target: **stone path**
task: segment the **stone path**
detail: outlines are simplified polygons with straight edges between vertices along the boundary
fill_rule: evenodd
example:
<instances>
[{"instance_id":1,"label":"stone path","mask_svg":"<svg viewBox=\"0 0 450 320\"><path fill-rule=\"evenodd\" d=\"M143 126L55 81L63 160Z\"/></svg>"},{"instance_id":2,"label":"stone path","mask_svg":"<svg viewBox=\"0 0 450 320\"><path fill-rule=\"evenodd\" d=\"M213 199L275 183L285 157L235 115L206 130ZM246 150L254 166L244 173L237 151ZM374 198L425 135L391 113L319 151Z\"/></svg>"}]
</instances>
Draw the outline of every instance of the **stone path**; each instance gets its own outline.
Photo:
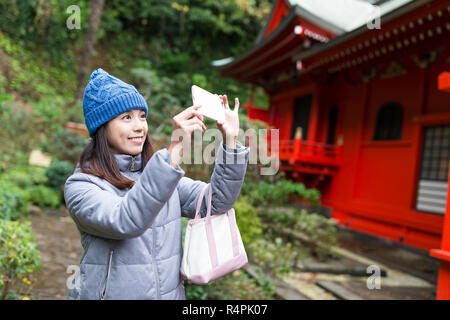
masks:
<instances>
[{"instance_id":1,"label":"stone path","mask_svg":"<svg viewBox=\"0 0 450 320\"><path fill-rule=\"evenodd\" d=\"M31 292L36 295L38 300L64 300L67 296L67 289L66 282L72 273L67 273L69 265L79 266L79 262L83 253L83 249L80 242L80 235L73 221L66 211L50 211L45 213L34 207L32 211L31 220L33 232L38 242L41 256L42 271L38 275L38 281L33 286Z\"/></svg>"}]
</instances>

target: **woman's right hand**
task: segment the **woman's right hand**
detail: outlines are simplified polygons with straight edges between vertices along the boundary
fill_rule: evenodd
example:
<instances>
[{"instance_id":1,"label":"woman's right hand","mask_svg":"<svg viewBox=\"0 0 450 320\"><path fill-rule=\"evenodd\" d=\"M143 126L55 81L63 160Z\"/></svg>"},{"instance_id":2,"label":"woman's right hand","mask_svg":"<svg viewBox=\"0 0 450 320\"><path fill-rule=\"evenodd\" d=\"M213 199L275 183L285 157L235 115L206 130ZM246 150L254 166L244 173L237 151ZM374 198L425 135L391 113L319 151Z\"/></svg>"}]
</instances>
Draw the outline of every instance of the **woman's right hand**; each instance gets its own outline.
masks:
<instances>
[{"instance_id":1,"label":"woman's right hand","mask_svg":"<svg viewBox=\"0 0 450 320\"><path fill-rule=\"evenodd\" d=\"M191 136L192 132L196 130L205 131L206 127L203 122L203 116L197 111L201 106L191 106L173 117L172 120L173 126L173 130L171 138L171 142L168 148L169 153L171 157L171 164L175 169L183 155L183 147L190 147L191 141ZM182 137L182 141L180 141L180 137Z\"/></svg>"}]
</instances>

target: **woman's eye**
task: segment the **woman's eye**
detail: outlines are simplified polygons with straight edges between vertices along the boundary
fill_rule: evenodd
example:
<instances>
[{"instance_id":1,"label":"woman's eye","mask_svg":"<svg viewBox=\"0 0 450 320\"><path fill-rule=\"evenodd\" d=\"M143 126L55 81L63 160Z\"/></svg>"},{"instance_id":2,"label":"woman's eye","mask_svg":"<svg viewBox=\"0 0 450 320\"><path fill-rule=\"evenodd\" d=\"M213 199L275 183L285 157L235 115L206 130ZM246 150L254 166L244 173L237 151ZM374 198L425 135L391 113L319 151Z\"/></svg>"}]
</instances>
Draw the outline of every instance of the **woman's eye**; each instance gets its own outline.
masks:
<instances>
[{"instance_id":1,"label":"woman's eye","mask_svg":"<svg viewBox=\"0 0 450 320\"><path fill-rule=\"evenodd\" d=\"M131 116L130 115L126 115L121 118L124 119L128 117L130 120L131 118ZM145 113L141 115L141 118L145 118L145 116L146 118Z\"/></svg>"}]
</instances>

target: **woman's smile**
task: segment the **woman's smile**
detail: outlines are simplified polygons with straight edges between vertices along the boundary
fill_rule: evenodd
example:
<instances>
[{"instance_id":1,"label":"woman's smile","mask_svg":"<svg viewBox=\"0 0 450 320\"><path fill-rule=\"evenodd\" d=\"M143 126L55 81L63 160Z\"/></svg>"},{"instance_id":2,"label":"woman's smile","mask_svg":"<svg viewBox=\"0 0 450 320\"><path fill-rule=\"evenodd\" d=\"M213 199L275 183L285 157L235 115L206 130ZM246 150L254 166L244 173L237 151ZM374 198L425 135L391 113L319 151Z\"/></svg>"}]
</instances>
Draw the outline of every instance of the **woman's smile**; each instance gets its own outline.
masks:
<instances>
[{"instance_id":1,"label":"woman's smile","mask_svg":"<svg viewBox=\"0 0 450 320\"><path fill-rule=\"evenodd\" d=\"M143 136L139 136L141 137L136 137L128 138L132 143L140 145L141 144L145 141L144 140Z\"/></svg>"}]
</instances>

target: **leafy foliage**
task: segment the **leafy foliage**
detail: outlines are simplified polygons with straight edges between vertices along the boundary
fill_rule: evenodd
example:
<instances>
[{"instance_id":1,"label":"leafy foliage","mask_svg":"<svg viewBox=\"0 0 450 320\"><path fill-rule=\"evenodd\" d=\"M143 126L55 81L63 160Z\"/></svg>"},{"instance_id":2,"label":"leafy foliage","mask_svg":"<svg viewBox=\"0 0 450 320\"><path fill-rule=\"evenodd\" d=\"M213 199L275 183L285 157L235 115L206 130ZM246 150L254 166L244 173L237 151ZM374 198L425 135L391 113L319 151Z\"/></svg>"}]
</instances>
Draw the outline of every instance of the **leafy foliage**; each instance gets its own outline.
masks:
<instances>
[{"instance_id":1,"label":"leafy foliage","mask_svg":"<svg viewBox=\"0 0 450 320\"><path fill-rule=\"evenodd\" d=\"M29 290L21 290L24 284L29 286L35 280L34 273L41 270L42 266L40 262L40 256L36 240L32 233L30 221L23 222L0 219L0 299L4 299L8 297L8 293L13 290L19 293L28 295Z\"/></svg>"},{"instance_id":2,"label":"leafy foliage","mask_svg":"<svg viewBox=\"0 0 450 320\"><path fill-rule=\"evenodd\" d=\"M35 185L44 184L48 181L45 173L46 169L42 167L29 165L22 165L13 167L5 173L0 176L0 180L9 182L15 185L20 188L25 189Z\"/></svg>"},{"instance_id":3,"label":"leafy foliage","mask_svg":"<svg viewBox=\"0 0 450 320\"><path fill-rule=\"evenodd\" d=\"M67 130L63 127L59 127L48 135L43 137L40 143L40 149L44 152L52 155L56 159L66 161L74 165L78 160L80 155L89 142L89 139L75 132Z\"/></svg>"},{"instance_id":4,"label":"leafy foliage","mask_svg":"<svg viewBox=\"0 0 450 320\"><path fill-rule=\"evenodd\" d=\"M263 231L263 226L261 221L258 215L257 209L250 204L248 197L244 196L240 196L236 202L233 207L236 213L236 221L240 231L243 243L248 244L255 242L261 239Z\"/></svg>"},{"instance_id":5,"label":"leafy foliage","mask_svg":"<svg viewBox=\"0 0 450 320\"><path fill-rule=\"evenodd\" d=\"M261 181L258 183L254 183L249 180L248 179L242 188L242 194L248 194L252 204L256 206L264 207L269 205L278 206L287 203L289 199L289 196L298 196L306 200L315 205L319 204L320 196L320 192L316 189L306 189L302 183L297 183L287 180L282 179L274 183L269 183L265 181Z\"/></svg>"},{"instance_id":6,"label":"leafy foliage","mask_svg":"<svg viewBox=\"0 0 450 320\"><path fill-rule=\"evenodd\" d=\"M42 208L49 207L54 208L52 209L57 209L61 206L62 202L61 191L50 188L43 185L39 185L31 187L27 190L28 196L29 201L33 204L37 205Z\"/></svg>"},{"instance_id":7,"label":"leafy foliage","mask_svg":"<svg viewBox=\"0 0 450 320\"><path fill-rule=\"evenodd\" d=\"M297 254L293 247L292 243L285 241L280 237L276 237L274 240L270 239L263 239L257 242L252 243L248 245L249 251L249 257L260 266L278 276L282 276L292 271L292 266L294 259L297 255Z\"/></svg>"},{"instance_id":8,"label":"leafy foliage","mask_svg":"<svg viewBox=\"0 0 450 320\"><path fill-rule=\"evenodd\" d=\"M74 166L70 162L66 161L60 161L53 159L50 165L47 169L45 173L48 180L46 185L50 187L55 189L60 190L65 183L68 177L72 174L74 170Z\"/></svg>"},{"instance_id":9,"label":"leafy foliage","mask_svg":"<svg viewBox=\"0 0 450 320\"><path fill-rule=\"evenodd\" d=\"M298 231L305 235L314 243L320 243L321 246L309 244L311 253L320 259L327 257L333 254L327 248L336 245L337 241L337 229L334 221L323 216L313 213L309 213L304 209L299 211L291 208L283 207L279 207L268 210L262 210L261 215L265 221L269 221L273 223L277 226L287 228Z\"/></svg>"},{"instance_id":10,"label":"leafy foliage","mask_svg":"<svg viewBox=\"0 0 450 320\"><path fill-rule=\"evenodd\" d=\"M24 165L11 168L7 173L0 175L0 218L11 220L15 220L27 215L30 205L33 204L43 207L59 208L62 203L62 196L61 185L58 184L62 182L69 171L73 168L71 164L66 162L55 162L50 172L44 168L36 166ZM59 186L56 190L45 185L52 181L51 186Z\"/></svg>"},{"instance_id":11,"label":"leafy foliage","mask_svg":"<svg viewBox=\"0 0 450 320\"><path fill-rule=\"evenodd\" d=\"M31 205L28 199L28 195L26 191L24 191L15 185L9 182L2 180L0 183L0 219L11 220L16 220L28 213L30 205Z\"/></svg>"}]
</instances>

